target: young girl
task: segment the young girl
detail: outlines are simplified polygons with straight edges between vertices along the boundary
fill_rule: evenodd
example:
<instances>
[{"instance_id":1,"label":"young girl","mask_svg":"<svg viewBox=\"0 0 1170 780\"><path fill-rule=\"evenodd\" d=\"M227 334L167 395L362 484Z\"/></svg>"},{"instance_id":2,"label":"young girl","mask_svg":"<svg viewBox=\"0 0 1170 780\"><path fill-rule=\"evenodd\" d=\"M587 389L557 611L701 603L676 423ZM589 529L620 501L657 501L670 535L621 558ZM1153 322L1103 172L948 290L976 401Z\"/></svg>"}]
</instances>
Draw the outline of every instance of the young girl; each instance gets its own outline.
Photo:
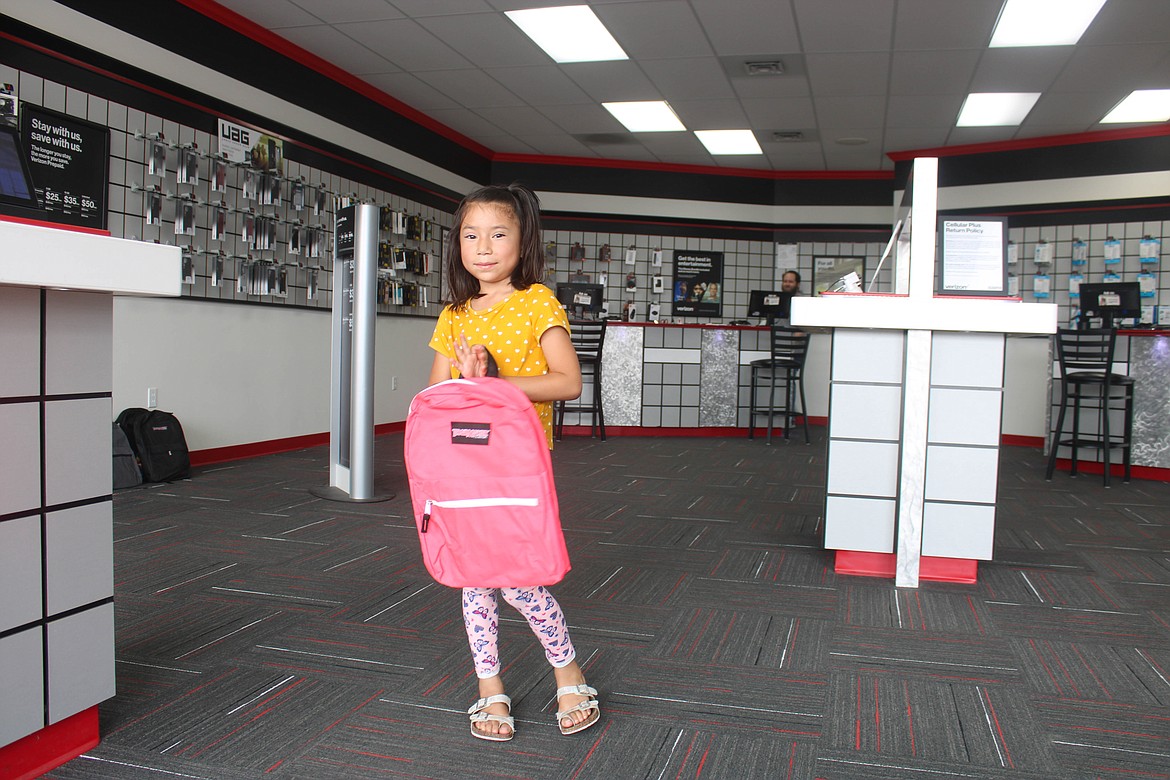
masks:
<instances>
[{"instance_id":1,"label":"young girl","mask_svg":"<svg viewBox=\"0 0 1170 780\"><path fill-rule=\"evenodd\" d=\"M569 337L567 315L549 288L540 283L545 268L537 197L530 189L515 185L483 187L465 197L454 214L457 238L449 243L444 260L451 301L441 313L429 346L436 351L429 384L460 376L473 377L486 375L488 351L494 357L501 376L516 385L533 402L552 448L552 402L578 398L582 385L579 364ZM563 612L552 595L540 586L501 588L503 597L527 619L553 668L557 685L558 723L562 734L574 734L596 723L600 716L596 690L588 686L577 662ZM498 605L494 588L463 588L463 613L478 681L480 699L469 709L473 736L494 741L509 741L515 732L510 699L504 692L498 653Z\"/></svg>"}]
</instances>

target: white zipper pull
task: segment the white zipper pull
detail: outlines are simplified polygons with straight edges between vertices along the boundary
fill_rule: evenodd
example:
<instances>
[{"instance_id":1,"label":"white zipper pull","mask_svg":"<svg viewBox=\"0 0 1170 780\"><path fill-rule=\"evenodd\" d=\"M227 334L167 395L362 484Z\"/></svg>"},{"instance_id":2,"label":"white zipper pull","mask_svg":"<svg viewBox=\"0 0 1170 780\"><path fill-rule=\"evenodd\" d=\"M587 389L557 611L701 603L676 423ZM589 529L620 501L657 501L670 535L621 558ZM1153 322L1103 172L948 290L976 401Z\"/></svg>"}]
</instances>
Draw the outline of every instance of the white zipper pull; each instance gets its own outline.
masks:
<instances>
[{"instance_id":1,"label":"white zipper pull","mask_svg":"<svg viewBox=\"0 0 1170 780\"><path fill-rule=\"evenodd\" d=\"M429 499L424 502L424 509L421 528L421 533L426 533L428 529L432 509L433 501Z\"/></svg>"}]
</instances>

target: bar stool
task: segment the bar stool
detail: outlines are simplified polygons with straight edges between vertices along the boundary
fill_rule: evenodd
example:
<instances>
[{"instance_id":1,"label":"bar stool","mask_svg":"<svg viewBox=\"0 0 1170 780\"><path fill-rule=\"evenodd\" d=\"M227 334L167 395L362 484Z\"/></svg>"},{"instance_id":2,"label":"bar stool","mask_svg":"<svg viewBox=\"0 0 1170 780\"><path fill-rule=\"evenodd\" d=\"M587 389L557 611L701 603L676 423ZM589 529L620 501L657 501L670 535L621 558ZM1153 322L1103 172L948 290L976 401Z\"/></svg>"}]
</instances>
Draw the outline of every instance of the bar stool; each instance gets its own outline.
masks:
<instances>
[{"instance_id":1,"label":"bar stool","mask_svg":"<svg viewBox=\"0 0 1170 780\"><path fill-rule=\"evenodd\" d=\"M1110 486L1111 450L1122 449L1124 468L1124 481L1130 481L1131 447L1133 420L1134 379L1111 371L1117 332L1111 328L1077 330L1060 329L1055 336L1060 373L1061 400L1046 470L1046 479L1052 480L1059 446L1070 447L1071 476L1077 475L1078 447L1094 448L1101 451L1104 468L1104 486ZM1082 430L1081 410L1097 411L1095 430ZM1110 412L1122 412L1123 428L1119 435L1111 431ZM1070 401L1072 405L1071 429L1065 433L1064 425Z\"/></svg>"},{"instance_id":2,"label":"bar stool","mask_svg":"<svg viewBox=\"0 0 1170 780\"><path fill-rule=\"evenodd\" d=\"M799 393L800 409L806 443L810 442L807 419L803 378L803 370L810 338L809 334L788 326L773 326L771 330L771 357L750 362L751 378L748 429L749 438L754 438L755 420L757 416L767 415L767 444L771 444L775 416L783 416L784 438L789 440L791 424L797 416L794 406L795 394ZM757 407L757 392L761 382L766 382L769 391L767 407ZM776 406L777 387L782 389L782 405Z\"/></svg>"},{"instance_id":3,"label":"bar stool","mask_svg":"<svg viewBox=\"0 0 1170 780\"><path fill-rule=\"evenodd\" d=\"M586 402L578 399L576 403L557 401L555 411L555 437L559 440L563 437L564 417L566 412L586 413L590 414L590 436L594 436L594 430L598 431L601 442L606 440L602 402L602 358L606 326L606 320L575 320L570 322L570 337L577 354L583 377L591 379L590 399Z\"/></svg>"}]
</instances>

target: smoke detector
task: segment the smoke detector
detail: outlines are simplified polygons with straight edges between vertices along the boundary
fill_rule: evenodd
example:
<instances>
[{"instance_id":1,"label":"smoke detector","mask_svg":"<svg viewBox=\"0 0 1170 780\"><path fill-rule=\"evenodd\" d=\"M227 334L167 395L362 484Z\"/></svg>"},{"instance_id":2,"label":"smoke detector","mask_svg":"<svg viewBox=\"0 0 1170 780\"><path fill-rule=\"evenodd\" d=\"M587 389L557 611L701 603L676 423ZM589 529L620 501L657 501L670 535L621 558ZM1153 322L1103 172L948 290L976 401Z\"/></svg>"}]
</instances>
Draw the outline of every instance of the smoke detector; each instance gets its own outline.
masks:
<instances>
[{"instance_id":1,"label":"smoke detector","mask_svg":"<svg viewBox=\"0 0 1170 780\"><path fill-rule=\"evenodd\" d=\"M782 75L785 71L783 63L779 60L766 60L764 61L749 61L744 63L744 67L745 71L748 76L759 76Z\"/></svg>"}]
</instances>

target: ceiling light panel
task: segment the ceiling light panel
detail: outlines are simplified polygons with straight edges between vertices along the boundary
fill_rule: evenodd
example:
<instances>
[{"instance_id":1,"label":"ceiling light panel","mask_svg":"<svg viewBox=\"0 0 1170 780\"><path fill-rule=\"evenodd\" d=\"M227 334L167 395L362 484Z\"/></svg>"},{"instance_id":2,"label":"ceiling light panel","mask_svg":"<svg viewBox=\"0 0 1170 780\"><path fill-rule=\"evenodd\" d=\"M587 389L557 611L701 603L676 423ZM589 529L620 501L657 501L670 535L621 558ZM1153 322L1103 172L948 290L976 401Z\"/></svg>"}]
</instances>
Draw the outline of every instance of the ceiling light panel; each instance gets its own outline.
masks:
<instances>
[{"instance_id":1,"label":"ceiling light panel","mask_svg":"<svg viewBox=\"0 0 1170 780\"><path fill-rule=\"evenodd\" d=\"M633 101L631 102L604 102L602 105L631 132L657 132L686 131L685 127L667 103L663 101Z\"/></svg>"},{"instance_id":2,"label":"ceiling light panel","mask_svg":"<svg viewBox=\"0 0 1170 780\"><path fill-rule=\"evenodd\" d=\"M1001 126L1013 126L1021 124L1040 96L1040 93L971 93L967 97L960 112L956 125L960 127Z\"/></svg>"},{"instance_id":3,"label":"ceiling light panel","mask_svg":"<svg viewBox=\"0 0 1170 780\"><path fill-rule=\"evenodd\" d=\"M508 11L504 13L511 20L557 63L567 63L624 60L629 57L589 7L583 5Z\"/></svg>"},{"instance_id":4,"label":"ceiling light panel","mask_svg":"<svg viewBox=\"0 0 1170 780\"><path fill-rule=\"evenodd\" d=\"M1100 122L1104 123L1134 123L1170 121L1170 89L1158 89L1154 90L1135 90L1110 111Z\"/></svg>"},{"instance_id":5,"label":"ceiling light panel","mask_svg":"<svg viewBox=\"0 0 1170 780\"><path fill-rule=\"evenodd\" d=\"M717 130L695 131L695 134L712 155L763 155L762 149L751 130L743 129Z\"/></svg>"},{"instance_id":6,"label":"ceiling light panel","mask_svg":"<svg viewBox=\"0 0 1170 780\"><path fill-rule=\"evenodd\" d=\"M990 47L1051 46L1076 44L1104 4L1105 0L1006 0L992 36Z\"/></svg>"}]
</instances>

